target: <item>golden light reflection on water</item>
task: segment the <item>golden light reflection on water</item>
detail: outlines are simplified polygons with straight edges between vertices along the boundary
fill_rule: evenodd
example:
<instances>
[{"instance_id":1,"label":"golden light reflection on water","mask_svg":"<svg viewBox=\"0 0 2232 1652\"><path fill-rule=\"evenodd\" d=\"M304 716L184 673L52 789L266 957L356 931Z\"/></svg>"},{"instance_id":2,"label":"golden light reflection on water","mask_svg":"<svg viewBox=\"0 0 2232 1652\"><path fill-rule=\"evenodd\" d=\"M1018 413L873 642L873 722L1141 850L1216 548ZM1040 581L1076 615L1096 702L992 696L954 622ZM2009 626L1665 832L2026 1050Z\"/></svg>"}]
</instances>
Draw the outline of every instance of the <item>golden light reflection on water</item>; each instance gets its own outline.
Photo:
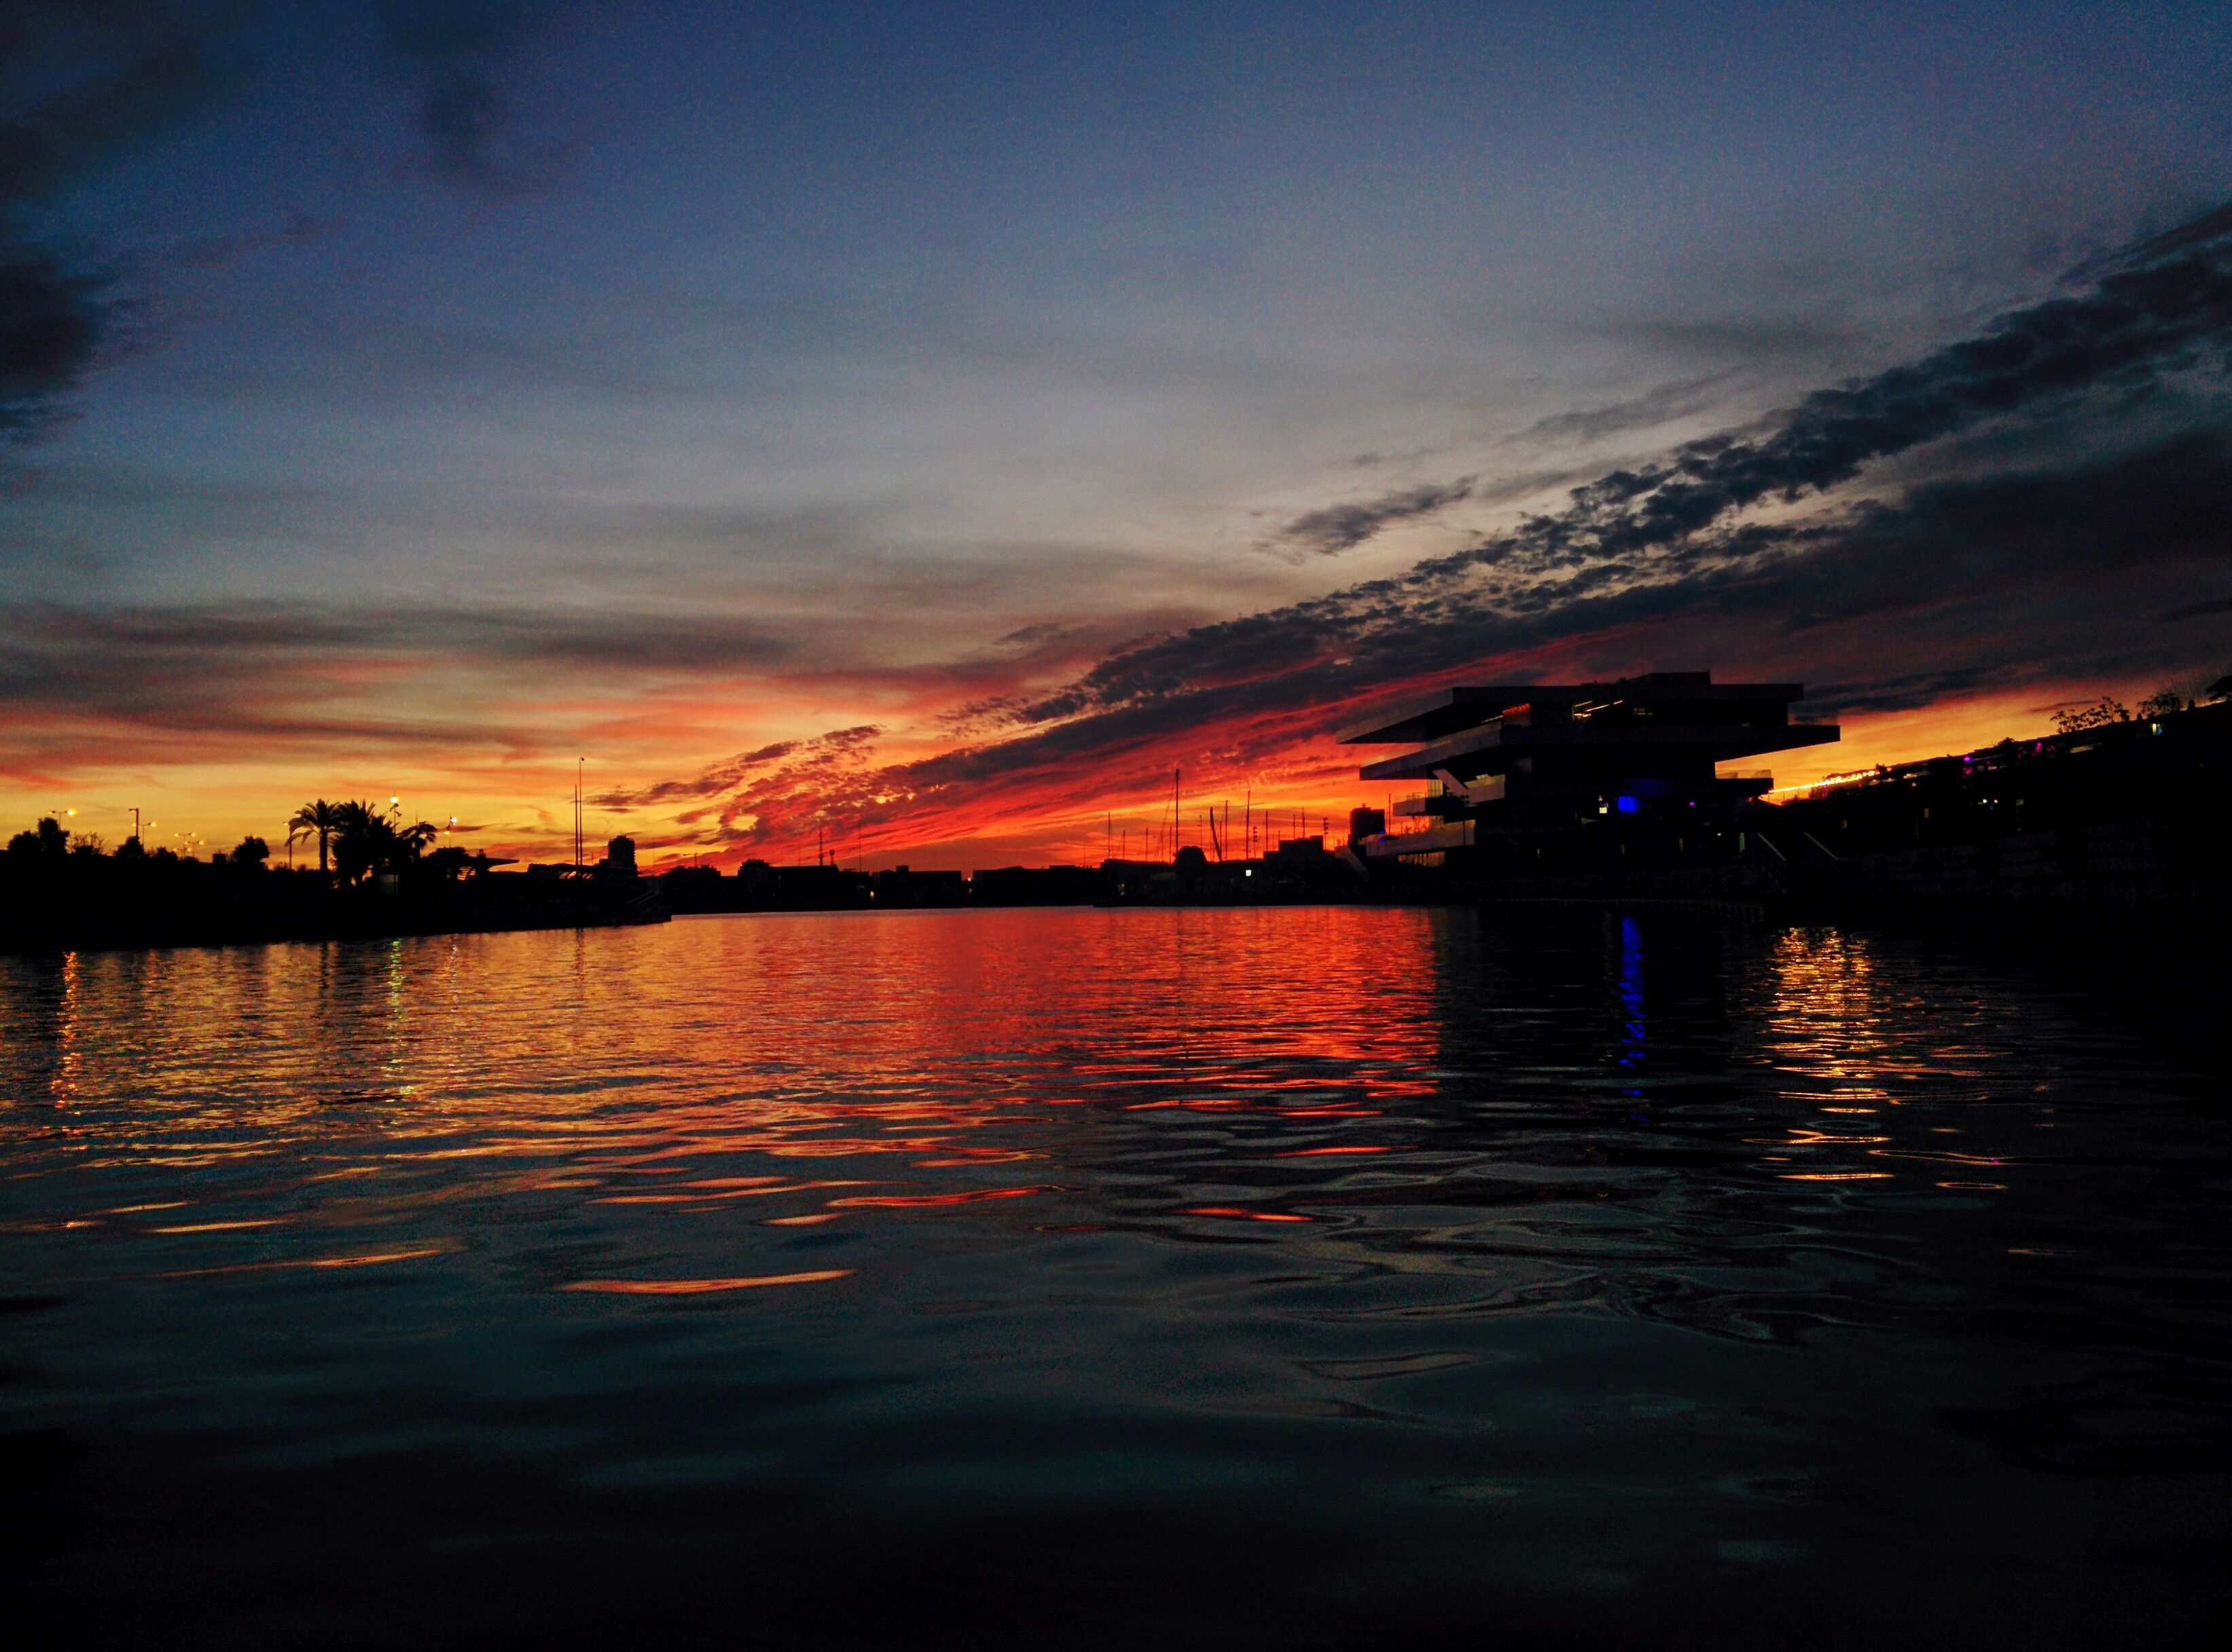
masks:
<instances>
[{"instance_id":1,"label":"golden light reflection on water","mask_svg":"<svg viewBox=\"0 0 2232 1652\"><path fill-rule=\"evenodd\" d=\"M596 1279L571 1281L562 1288L571 1291L613 1294L652 1296L690 1296L768 1287L826 1282L849 1277L851 1269L835 1268L747 1277L699 1279Z\"/></svg>"},{"instance_id":2,"label":"golden light reflection on water","mask_svg":"<svg viewBox=\"0 0 2232 1652\"><path fill-rule=\"evenodd\" d=\"M1429 915L1331 910L1307 915L1035 913L714 921L651 930L88 957L16 969L8 1001L11 1150L105 1182L195 1195L70 1214L169 1241L280 1228L376 1230L485 1199L551 1199L682 1219L750 1207L760 1225L804 1228L866 1212L935 1212L1046 1195L1044 1120L1066 1111L1165 1110L1348 1136L1435 1087ZM1371 1158L1394 1150L1388 1142L1287 1138L1260 1156ZM804 1163L839 1170L802 1177L760 1168ZM1358 967L1327 976L1323 963L1344 956ZM160 1204L168 1220L133 1225Z\"/></svg>"},{"instance_id":3,"label":"golden light reflection on water","mask_svg":"<svg viewBox=\"0 0 2232 1652\"><path fill-rule=\"evenodd\" d=\"M1615 916L1514 930L1464 912L1293 908L1260 911L967 913L709 919L651 930L94 957L9 966L0 1016L13 1106L0 1124L24 1221L156 1248L159 1267L451 1264L496 1225L568 1234L568 1261L532 1271L547 1288L618 1279L790 1279L879 1255L912 1223L964 1222L1010 1232L1283 1230L1310 1267L1501 1277L1502 1290L1606 1291L1609 1258L1685 1254L1769 1189L1827 1202L1893 1195L1908 1185L1973 1199L2002 1191L2015 1152L1948 1103L1980 1098L2020 1059L2008 1021L1882 958L1877 942L1838 930L1724 934Z\"/></svg>"},{"instance_id":4,"label":"golden light reflection on water","mask_svg":"<svg viewBox=\"0 0 2232 1652\"><path fill-rule=\"evenodd\" d=\"M1781 1088L1796 1101L1811 1101L1814 1118L1792 1118L1777 1137L1756 1140L1777 1150L1762 1160L1779 1167L1794 1161L1865 1158L1876 1163L1775 1171L1783 1180L1820 1182L1893 1182L1905 1163L1922 1167L2000 1164L2001 1156L1963 1151L1921 1137L1958 1135L1963 1126L1902 1116L1910 1101L1989 1093L1982 1081L2015 1056L2005 1023L1973 1002L1950 1001L1929 982L1887 977L1878 956L1880 943L1864 934L1838 930L1791 929L1776 934L1767 951L1758 1052L1775 1068ZM1930 1169L1931 1184L1951 1190L1992 1191L1995 1184L1937 1181Z\"/></svg>"}]
</instances>

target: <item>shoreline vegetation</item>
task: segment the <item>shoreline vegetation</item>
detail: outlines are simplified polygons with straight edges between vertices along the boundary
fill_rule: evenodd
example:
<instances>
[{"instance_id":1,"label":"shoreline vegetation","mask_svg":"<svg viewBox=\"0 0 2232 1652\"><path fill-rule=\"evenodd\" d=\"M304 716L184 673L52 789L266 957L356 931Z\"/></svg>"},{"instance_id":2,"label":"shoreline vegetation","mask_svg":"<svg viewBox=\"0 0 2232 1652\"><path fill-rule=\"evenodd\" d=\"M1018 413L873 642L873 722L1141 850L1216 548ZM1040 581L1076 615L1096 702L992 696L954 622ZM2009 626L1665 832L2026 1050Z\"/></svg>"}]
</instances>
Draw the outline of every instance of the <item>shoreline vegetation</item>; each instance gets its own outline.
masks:
<instances>
[{"instance_id":1,"label":"shoreline vegetation","mask_svg":"<svg viewBox=\"0 0 2232 1652\"><path fill-rule=\"evenodd\" d=\"M1317 837L1292 839L1251 860L1216 860L1189 845L1171 860L962 871L743 863L733 874L691 865L641 876L626 836L597 865L525 867L440 844L440 828L362 803L306 803L288 823L293 840L317 845L318 869L276 867L257 837L205 860L129 841L113 852L45 819L0 852L0 954L655 923L678 914L1108 905L1645 904L1749 909L1791 919L2047 920L2081 913L2209 923L2232 916L2232 702L2069 719L2057 734L1848 777L1782 801L1743 806L1724 818L1668 825L1610 817L1573 831L1485 838L1470 852L1364 861Z\"/></svg>"},{"instance_id":2,"label":"shoreline vegetation","mask_svg":"<svg viewBox=\"0 0 2232 1652\"><path fill-rule=\"evenodd\" d=\"M71 835L51 816L15 836L0 856L0 954L36 954L84 950L375 938L413 935L606 926L664 922L667 916L658 883L637 876L628 840L615 839L615 854L594 867L534 866L518 873L499 870L512 864L439 843L441 828L367 803L315 800L289 820L289 841L315 840L320 863L315 869L274 866L267 841L253 835L206 859L163 848L147 851L137 833L111 852L95 838Z\"/></svg>"}]
</instances>

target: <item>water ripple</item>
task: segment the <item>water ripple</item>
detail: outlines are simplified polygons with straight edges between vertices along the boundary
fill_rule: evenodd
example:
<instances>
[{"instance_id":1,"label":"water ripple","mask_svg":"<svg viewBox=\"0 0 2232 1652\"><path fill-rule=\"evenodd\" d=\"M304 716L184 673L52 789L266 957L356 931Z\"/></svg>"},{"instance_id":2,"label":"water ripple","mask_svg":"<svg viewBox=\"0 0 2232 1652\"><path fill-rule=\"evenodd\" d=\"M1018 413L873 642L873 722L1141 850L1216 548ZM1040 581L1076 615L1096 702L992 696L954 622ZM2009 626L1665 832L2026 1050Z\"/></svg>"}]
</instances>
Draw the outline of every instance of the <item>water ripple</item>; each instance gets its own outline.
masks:
<instances>
[{"instance_id":1,"label":"water ripple","mask_svg":"<svg viewBox=\"0 0 2232 1652\"><path fill-rule=\"evenodd\" d=\"M1306 1641L1353 1605L1375 1625L1495 1585L1619 1639L1620 1592L1787 1575L1859 1623L1898 1627L1880 1577L1929 1571L1942 1602L1996 1624L2012 1591L2068 1608L2032 1623L2047 1642L2099 1621L2069 1601L2202 1597L2176 1533L2211 1528L2190 1477L2232 1468L2232 1173L2213 1074L2019 968L1865 935L1654 918L1292 909L1259 911L975 913L710 919L648 930L0 962L0 1248L11 1279L0 1407L23 1472L79 1512L39 1585L85 1607L102 1571L156 1580L111 1604L159 1620L164 1577L283 1574L308 1623L332 1604L286 1532L334 1497L404 1519L426 1546L401 1567L430 1613L481 1588L436 1553L525 1555L554 1613L602 1610L641 1533L719 1531L762 1557L732 1575L873 1643L905 1619L817 1589L809 1545L860 1531L919 1559L964 1531L1084 1577L1105 1510L1160 1511L1120 1539L1149 1570L1279 1532L1236 1560L1287 1579ZM2118 1478L2150 1487L2125 1513L2164 1546L2099 1562L2074 1487ZM1228 1619L1196 1600L1229 1645L1288 1622L1277 1610ZM620 1558L601 1581L561 1562L595 1531ZM246 1500L203 1534L196 1498L217 1486ZM2010 1582L1998 1594L1943 1583L1963 1566Z\"/></svg>"}]
</instances>

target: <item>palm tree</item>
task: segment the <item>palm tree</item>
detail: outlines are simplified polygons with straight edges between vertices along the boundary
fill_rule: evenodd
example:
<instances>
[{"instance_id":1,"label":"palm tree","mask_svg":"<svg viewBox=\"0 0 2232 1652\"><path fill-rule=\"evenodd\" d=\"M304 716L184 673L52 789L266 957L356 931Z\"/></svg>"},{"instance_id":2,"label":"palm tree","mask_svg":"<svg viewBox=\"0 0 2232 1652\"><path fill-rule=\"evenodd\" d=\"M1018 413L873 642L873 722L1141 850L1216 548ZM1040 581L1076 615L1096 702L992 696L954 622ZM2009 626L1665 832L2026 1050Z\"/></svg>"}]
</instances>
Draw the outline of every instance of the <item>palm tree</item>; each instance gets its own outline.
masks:
<instances>
[{"instance_id":1,"label":"palm tree","mask_svg":"<svg viewBox=\"0 0 2232 1652\"><path fill-rule=\"evenodd\" d=\"M288 821L289 845L302 837L315 836L320 852L319 869L321 874L329 872L329 844L342 825L341 806L330 803L321 798L302 806Z\"/></svg>"},{"instance_id":2,"label":"palm tree","mask_svg":"<svg viewBox=\"0 0 2232 1652\"><path fill-rule=\"evenodd\" d=\"M399 817L359 800L334 806L334 862L342 882L352 885L374 871L399 871L420 857L427 845L438 837L438 827L423 820L404 826Z\"/></svg>"},{"instance_id":3,"label":"palm tree","mask_svg":"<svg viewBox=\"0 0 2232 1652\"><path fill-rule=\"evenodd\" d=\"M351 800L334 806L334 833L336 868L343 884L352 884L379 867L392 842L393 828L381 813L367 802Z\"/></svg>"}]
</instances>

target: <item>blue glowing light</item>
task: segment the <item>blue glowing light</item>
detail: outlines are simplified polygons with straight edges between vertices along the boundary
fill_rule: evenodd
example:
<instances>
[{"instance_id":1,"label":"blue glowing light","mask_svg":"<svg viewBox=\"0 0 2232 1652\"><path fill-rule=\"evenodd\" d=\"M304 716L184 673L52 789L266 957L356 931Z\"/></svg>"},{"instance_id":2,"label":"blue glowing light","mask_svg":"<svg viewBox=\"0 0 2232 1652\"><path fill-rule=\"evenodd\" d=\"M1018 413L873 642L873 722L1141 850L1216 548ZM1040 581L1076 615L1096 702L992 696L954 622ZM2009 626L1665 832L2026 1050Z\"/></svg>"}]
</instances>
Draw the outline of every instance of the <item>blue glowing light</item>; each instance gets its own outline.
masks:
<instances>
[{"instance_id":1,"label":"blue glowing light","mask_svg":"<svg viewBox=\"0 0 2232 1652\"><path fill-rule=\"evenodd\" d=\"M1638 800L1635 796L1623 795L1617 798L1617 808L1621 813L1636 813L1639 807Z\"/></svg>"}]
</instances>

